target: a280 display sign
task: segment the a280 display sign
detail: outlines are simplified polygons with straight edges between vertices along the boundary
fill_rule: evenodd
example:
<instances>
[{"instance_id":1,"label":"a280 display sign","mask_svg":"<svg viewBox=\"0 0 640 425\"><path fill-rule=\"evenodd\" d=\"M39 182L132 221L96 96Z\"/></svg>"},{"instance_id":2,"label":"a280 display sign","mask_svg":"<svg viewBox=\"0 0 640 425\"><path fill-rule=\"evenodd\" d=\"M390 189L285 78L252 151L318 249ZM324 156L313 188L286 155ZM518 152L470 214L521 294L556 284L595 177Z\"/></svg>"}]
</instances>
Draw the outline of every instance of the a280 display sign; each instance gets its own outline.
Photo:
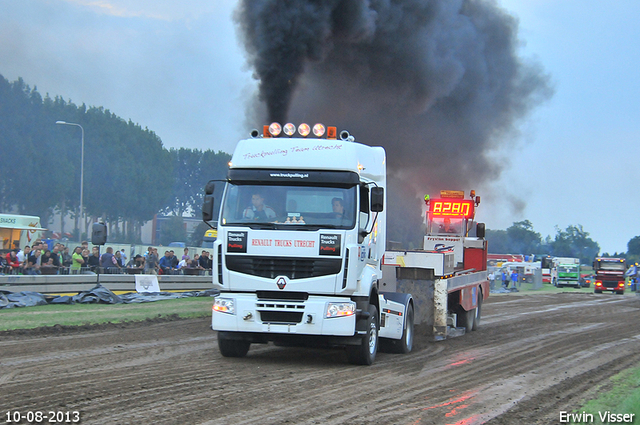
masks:
<instances>
[{"instance_id":1,"label":"a280 display sign","mask_svg":"<svg viewBox=\"0 0 640 425\"><path fill-rule=\"evenodd\" d=\"M446 216L455 217L474 218L474 200L452 200L436 199L430 201L430 212L432 216Z\"/></svg>"}]
</instances>

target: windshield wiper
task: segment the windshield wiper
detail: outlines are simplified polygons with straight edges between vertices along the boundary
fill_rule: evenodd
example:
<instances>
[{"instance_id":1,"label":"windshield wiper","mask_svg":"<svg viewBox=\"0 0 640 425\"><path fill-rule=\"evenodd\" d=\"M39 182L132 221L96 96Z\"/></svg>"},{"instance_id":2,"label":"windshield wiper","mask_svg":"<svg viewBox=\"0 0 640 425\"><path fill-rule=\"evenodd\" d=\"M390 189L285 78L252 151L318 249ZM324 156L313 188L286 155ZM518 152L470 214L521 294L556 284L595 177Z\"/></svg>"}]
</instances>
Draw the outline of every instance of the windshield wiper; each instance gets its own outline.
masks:
<instances>
[{"instance_id":1,"label":"windshield wiper","mask_svg":"<svg viewBox=\"0 0 640 425\"><path fill-rule=\"evenodd\" d=\"M252 229L275 229L278 227L278 223L257 223L251 222L244 225L246 225Z\"/></svg>"}]
</instances>

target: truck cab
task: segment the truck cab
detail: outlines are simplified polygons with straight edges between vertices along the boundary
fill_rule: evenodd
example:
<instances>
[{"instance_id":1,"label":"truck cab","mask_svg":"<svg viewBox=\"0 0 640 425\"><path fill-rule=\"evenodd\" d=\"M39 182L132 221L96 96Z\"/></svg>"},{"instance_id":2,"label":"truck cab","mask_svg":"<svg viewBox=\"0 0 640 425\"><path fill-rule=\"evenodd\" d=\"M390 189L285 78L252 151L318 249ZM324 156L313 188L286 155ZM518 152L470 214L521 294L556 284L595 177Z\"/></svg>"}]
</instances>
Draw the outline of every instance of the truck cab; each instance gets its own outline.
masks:
<instances>
[{"instance_id":1,"label":"truck cab","mask_svg":"<svg viewBox=\"0 0 640 425\"><path fill-rule=\"evenodd\" d=\"M213 220L214 185L224 185L213 253L213 283L221 292L214 302L211 329L218 331L219 348L224 356L239 357L246 355L251 343L302 343L311 341L315 344L345 345L351 363L372 364L377 349L378 335L402 338L406 304L399 304L380 296L377 283L381 276L381 265L386 243L386 211L385 207L386 159L384 148L359 144L344 130L338 139L335 127L314 126L312 136L308 125L293 126L274 123L237 144L225 182L211 182L207 185L203 213L204 222ZM399 313L387 319L382 309Z\"/></svg>"},{"instance_id":2,"label":"truck cab","mask_svg":"<svg viewBox=\"0 0 640 425\"><path fill-rule=\"evenodd\" d=\"M625 285L626 259L622 258L597 257L594 261L593 266L595 278L595 293L601 293L604 291L609 291L624 295Z\"/></svg>"}]
</instances>

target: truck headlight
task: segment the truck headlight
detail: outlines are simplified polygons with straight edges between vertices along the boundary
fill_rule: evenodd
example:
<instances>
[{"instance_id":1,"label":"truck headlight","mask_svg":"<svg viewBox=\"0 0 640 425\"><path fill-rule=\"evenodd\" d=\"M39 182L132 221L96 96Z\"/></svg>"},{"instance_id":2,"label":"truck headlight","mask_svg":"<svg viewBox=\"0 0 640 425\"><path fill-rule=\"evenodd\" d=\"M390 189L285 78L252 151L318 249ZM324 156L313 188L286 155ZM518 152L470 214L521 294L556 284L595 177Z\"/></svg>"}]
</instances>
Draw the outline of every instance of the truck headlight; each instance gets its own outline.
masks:
<instances>
[{"instance_id":1,"label":"truck headlight","mask_svg":"<svg viewBox=\"0 0 640 425\"><path fill-rule=\"evenodd\" d=\"M216 297L212 306L213 311L221 312L229 314L235 314L235 299L231 298Z\"/></svg>"},{"instance_id":2,"label":"truck headlight","mask_svg":"<svg viewBox=\"0 0 640 425\"><path fill-rule=\"evenodd\" d=\"M356 306L354 302L331 302L327 304L326 313L325 318L340 317L350 316L355 314Z\"/></svg>"}]
</instances>

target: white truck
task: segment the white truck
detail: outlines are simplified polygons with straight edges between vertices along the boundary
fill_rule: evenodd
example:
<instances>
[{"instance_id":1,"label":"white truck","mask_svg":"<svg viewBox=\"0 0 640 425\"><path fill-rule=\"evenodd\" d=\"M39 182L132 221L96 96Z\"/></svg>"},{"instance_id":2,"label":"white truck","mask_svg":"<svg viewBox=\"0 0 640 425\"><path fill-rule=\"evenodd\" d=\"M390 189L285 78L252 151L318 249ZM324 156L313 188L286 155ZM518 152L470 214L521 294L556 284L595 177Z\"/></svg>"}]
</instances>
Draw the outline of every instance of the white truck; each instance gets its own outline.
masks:
<instances>
[{"instance_id":1,"label":"white truck","mask_svg":"<svg viewBox=\"0 0 640 425\"><path fill-rule=\"evenodd\" d=\"M15 244L22 248L33 243L36 239L40 238L47 229L41 227L40 222L40 218L36 216L32 216L8 214L0 214L0 253L6 253L14 248Z\"/></svg>"},{"instance_id":2,"label":"white truck","mask_svg":"<svg viewBox=\"0 0 640 425\"><path fill-rule=\"evenodd\" d=\"M348 132L342 131L338 138L336 127L273 124L264 127L262 135L255 129L250 138L239 142L232 157L220 204L219 217L213 215L215 181L208 182L206 189L202 215L205 222L217 220L218 237L213 248L213 283L220 291L214 302L212 314L212 329L218 331L218 344L223 357L244 357L253 343L308 344L346 347L349 362L356 364L373 364L380 342L391 351L406 353L412 350L416 305L411 293L396 291L400 287L430 281L432 306L435 279L443 270L425 260L428 253L385 252L386 238L386 160L384 148L358 144ZM446 336L449 310L445 307L429 315L422 306L419 315L431 317L431 325L439 327L436 338ZM469 289L464 304L472 319L477 315L478 295L477 290ZM385 257L392 271L401 267L409 273L399 279L383 279L382 265ZM454 276L454 253L450 250L431 254L452 264L445 271ZM404 256L417 258L418 264L398 264ZM416 273L423 268L428 275Z\"/></svg>"}]
</instances>

